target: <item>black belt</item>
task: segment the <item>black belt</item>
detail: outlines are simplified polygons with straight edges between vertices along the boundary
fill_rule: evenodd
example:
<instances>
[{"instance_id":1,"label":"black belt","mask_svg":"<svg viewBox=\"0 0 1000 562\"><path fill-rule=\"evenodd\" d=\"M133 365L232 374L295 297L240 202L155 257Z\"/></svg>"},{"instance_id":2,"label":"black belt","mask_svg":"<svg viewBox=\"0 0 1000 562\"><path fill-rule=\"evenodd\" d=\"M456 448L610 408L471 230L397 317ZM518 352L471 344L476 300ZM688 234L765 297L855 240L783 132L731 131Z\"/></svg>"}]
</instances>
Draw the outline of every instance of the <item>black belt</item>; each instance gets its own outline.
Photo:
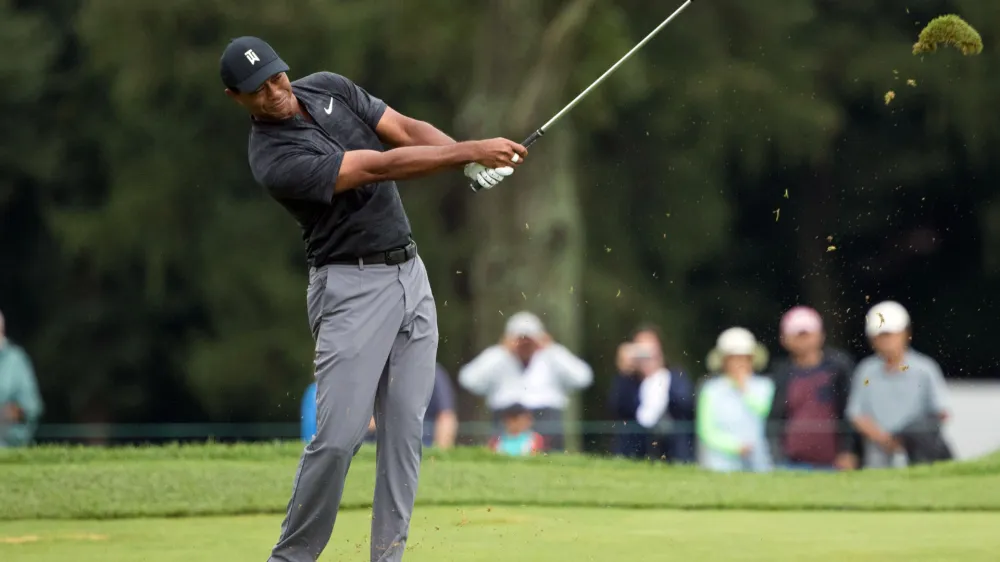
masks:
<instances>
[{"instance_id":1,"label":"black belt","mask_svg":"<svg viewBox=\"0 0 1000 562\"><path fill-rule=\"evenodd\" d=\"M326 264L337 265L396 265L407 262L417 256L417 244L412 241L406 246L355 258L346 258L331 260Z\"/></svg>"}]
</instances>

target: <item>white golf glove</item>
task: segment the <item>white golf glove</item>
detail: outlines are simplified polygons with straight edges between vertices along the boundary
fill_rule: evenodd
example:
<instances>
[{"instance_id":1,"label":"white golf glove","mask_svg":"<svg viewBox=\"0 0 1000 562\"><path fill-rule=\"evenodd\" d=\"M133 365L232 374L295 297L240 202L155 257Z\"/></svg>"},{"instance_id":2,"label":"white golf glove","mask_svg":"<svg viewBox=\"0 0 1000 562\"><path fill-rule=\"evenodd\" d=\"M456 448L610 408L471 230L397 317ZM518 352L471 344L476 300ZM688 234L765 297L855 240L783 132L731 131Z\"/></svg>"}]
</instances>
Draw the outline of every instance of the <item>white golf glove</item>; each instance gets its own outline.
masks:
<instances>
[{"instance_id":1,"label":"white golf glove","mask_svg":"<svg viewBox=\"0 0 1000 562\"><path fill-rule=\"evenodd\" d=\"M464 173L467 177L473 180L483 189L489 189L497 185L507 177L513 174L514 170L512 167L505 167L490 169L480 164L473 162L465 166Z\"/></svg>"}]
</instances>

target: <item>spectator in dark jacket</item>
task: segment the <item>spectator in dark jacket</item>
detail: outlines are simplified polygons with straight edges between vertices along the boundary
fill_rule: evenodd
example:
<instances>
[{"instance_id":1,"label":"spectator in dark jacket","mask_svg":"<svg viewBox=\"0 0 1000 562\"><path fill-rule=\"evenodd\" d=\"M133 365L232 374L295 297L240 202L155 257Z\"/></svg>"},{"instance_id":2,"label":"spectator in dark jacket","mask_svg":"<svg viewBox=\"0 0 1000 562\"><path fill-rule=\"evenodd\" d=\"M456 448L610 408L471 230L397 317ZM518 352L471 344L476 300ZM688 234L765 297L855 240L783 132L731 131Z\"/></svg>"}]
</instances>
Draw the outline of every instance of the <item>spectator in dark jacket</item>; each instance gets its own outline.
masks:
<instances>
[{"instance_id":1,"label":"spectator in dark jacket","mask_svg":"<svg viewBox=\"0 0 1000 562\"><path fill-rule=\"evenodd\" d=\"M769 432L772 442L772 450L778 465L793 469L850 470L858 467L857 436L845 416L855 362L845 353L825 345L825 334L821 317L816 310L803 306L796 306L785 313L780 322L780 339L782 347L788 352L788 357L775 361L771 368L776 390L769 421Z\"/></svg>"},{"instance_id":2,"label":"spectator in dark jacket","mask_svg":"<svg viewBox=\"0 0 1000 562\"><path fill-rule=\"evenodd\" d=\"M618 374L612 384L611 400L612 413L621 424L615 441L614 454L632 458L662 459L671 462L693 462L695 457L693 424L694 416L694 394L693 385L687 376L678 369L669 369L665 366L659 329L652 325L644 325L635 331L631 339L620 346L617 355Z\"/></svg>"}]
</instances>

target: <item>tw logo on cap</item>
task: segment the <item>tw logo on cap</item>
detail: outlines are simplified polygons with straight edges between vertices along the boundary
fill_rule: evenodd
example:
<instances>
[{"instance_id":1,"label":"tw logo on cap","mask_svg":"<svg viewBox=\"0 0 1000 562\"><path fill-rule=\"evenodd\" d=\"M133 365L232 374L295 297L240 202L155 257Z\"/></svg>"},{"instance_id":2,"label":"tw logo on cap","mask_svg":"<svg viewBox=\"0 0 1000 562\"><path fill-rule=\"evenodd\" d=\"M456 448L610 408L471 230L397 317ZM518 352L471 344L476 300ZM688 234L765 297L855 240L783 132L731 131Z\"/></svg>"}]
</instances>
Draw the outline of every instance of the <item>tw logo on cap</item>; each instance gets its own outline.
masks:
<instances>
[{"instance_id":1,"label":"tw logo on cap","mask_svg":"<svg viewBox=\"0 0 1000 562\"><path fill-rule=\"evenodd\" d=\"M248 49L244 54L248 61L253 65L257 62L260 62L260 58L252 49Z\"/></svg>"}]
</instances>

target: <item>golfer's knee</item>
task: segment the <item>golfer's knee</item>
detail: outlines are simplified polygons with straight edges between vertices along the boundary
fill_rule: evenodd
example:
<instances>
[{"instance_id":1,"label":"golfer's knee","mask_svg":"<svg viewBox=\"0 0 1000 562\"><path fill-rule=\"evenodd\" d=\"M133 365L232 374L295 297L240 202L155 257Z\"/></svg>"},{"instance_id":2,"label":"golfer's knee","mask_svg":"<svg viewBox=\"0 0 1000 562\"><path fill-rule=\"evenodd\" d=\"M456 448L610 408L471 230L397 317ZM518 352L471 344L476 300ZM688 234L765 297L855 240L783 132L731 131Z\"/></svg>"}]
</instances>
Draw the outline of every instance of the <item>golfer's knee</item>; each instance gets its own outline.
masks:
<instances>
[{"instance_id":1,"label":"golfer's knee","mask_svg":"<svg viewBox=\"0 0 1000 562\"><path fill-rule=\"evenodd\" d=\"M317 456L326 457L333 461L350 459L359 451L362 443L362 438L352 439L353 436L341 436L337 435L322 439L321 435L317 435L309 445L310 453Z\"/></svg>"}]
</instances>

